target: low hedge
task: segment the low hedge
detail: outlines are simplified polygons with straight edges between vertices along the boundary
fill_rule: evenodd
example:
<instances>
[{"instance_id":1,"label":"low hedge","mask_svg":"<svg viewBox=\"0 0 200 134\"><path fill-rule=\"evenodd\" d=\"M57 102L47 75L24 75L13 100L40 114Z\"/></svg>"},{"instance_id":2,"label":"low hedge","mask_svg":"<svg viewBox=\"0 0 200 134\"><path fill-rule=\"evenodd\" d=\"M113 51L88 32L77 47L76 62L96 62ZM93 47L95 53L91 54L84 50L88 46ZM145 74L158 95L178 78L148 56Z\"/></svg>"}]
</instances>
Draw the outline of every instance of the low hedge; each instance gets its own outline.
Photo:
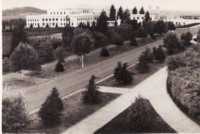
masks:
<instances>
[{"instance_id":1,"label":"low hedge","mask_svg":"<svg viewBox=\"0 0 200 134\"><path fill-rule=\"evenodd\" d=\"M187 113L193 118L199 122L200 120L200 46L194 46L188 50L183 53L176 55L175 55L169 59L168 64L168 69L169 73L167 82L167 86L168 92L175 102L183 111Z\"/></svg>"}]
</instances>

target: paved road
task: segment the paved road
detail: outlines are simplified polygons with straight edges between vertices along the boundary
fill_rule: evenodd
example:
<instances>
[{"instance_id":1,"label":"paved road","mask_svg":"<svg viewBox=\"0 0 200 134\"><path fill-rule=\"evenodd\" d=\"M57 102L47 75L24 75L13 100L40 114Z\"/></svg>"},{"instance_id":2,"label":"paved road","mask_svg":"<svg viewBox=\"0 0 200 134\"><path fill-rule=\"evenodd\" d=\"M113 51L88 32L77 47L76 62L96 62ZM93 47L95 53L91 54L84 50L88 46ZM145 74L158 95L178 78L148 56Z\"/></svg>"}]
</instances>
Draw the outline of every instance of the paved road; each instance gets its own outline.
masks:
<instances>
[{"instance_id":1,"label":"paved road","mask_svg":"<svg viewBox=\"0 0 200 134\"><path fill-rule=\"evenodd\" d=\"M28 111L31 111L39 107L43 103L47 96L49 94L53 87L57 87L62 97L78 90L85 87L88 82L88 81L92 74L93 74L99 77L99 79L103 78L113 73L113 71L118 61L121 61L126 62L130 64L134 64L138 61L138 57L141 53L146 47L150 47L157 46L163 43L162 39L157 41L149 44L122 54L101 62L97 64L90 66L67 75L61 76L41 84L30 87L25 89L25 95L24 95L26 102L27 100ZM192 29L192 31L196 32L196 31ZM178 32L180 32L179 29Z\"/></svg>"}]
</instances>

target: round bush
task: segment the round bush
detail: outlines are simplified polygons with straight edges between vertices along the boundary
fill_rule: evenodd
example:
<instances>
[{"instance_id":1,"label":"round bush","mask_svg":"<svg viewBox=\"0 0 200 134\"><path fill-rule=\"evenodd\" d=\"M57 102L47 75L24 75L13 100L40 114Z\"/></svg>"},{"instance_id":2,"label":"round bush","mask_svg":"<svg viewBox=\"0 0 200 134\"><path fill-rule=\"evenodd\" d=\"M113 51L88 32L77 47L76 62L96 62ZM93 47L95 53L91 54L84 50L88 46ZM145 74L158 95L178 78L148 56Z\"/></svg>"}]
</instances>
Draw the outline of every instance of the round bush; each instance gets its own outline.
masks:
<instances>
[{"instance_id":1,"label":"round bush","mask_svg":"<svg viewBox=\"0 0 200 134\"><path fill-rule=\"evenodd\" d=\"M101 58L102 57L106 57L110 56L110 55L107 49L106 48L102 48L101 52L100 53Z\"/></svg>"}]
</instances>

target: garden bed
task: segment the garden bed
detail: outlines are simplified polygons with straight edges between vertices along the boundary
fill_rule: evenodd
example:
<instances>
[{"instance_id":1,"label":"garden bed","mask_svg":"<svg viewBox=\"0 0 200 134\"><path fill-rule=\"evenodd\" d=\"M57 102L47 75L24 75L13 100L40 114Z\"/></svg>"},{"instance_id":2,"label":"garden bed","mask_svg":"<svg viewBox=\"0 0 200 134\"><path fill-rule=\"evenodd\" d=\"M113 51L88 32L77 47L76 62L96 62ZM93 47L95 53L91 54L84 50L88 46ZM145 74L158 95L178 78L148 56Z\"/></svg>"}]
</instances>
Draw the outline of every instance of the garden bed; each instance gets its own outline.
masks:
<instances>
[{"instance_id":1,"label":"garden bed","mask_svg":"<svg viewBox=\"0 0 200 134\"><path fill-rule=\"evenodd\" d=\"M132 129L131 129L129 124L127 115L128 117L130 107L128 108L112 120L107 124L97 131L96 130L95 134L108 134L114 133L112 134L121 133L138 133L138 131L136 132ZM147 103L148 107L151 107L153 113L152 115L153 121L144 129L139 132L140 133L175 133L176 131L169 126L158 114L154 109L148 100L147 102L146 100L146 105Z\"/></svg>"},{"instance_id":2,"label":"garden bed","mask_svg":"<svg viewBox=\"0 0 200 134\"><path fill-rule=\"evenodd\" d=\"M150 68L149 72L145 73L139 73L136 69L136 67L137 65L133 67L132 67L128 70L133 73L133 83L129 85L124 85L120 83L118 83L116 82L114 77L112 77L108 79L107 80L100 83L99 84L99 85L104 86L119 87L131 88L138 84L144 80L148 77L150 76L160 69L166 65L165 61L164 63L153 63L149 64Z\"/></svg>"},{"instance_id":3,"label":"garden bed","mask_svg":"<svg viewBox=\"0 0 200 134\"><path fill-rule=\"evenodd\" d=\"M104 93L103 92L101 96L102 100L103 101L99 104L95 105L88 105L83 103L82 100L82 94L80 93L78 93L74 95L64 100L63 99L64 108L64 112L63 110L62 115L61 120L62 118L61 124L55 127L49 127L51 128L45 127L36 120L34 120L32 125L26 130L23 132L34 133L60 133L62 132L71 126L74 125L83 119L92 114L107 104L111 101L115 99L120 95L118 94Z\"/></svg>"}]
</instances>

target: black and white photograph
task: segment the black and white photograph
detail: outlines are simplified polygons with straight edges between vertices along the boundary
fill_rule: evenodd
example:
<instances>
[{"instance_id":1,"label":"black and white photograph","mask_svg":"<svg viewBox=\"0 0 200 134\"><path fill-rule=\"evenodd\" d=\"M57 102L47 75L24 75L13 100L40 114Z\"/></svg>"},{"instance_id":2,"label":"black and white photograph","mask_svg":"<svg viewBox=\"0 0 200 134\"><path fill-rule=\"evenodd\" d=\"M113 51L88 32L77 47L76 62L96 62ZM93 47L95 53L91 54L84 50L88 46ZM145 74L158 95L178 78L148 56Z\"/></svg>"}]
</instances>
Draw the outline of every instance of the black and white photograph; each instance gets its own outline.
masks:
<instances>
[{"instance_id":1,"label":"black and white photograph","mask_svg":"<svg viewBox=\"0 0 200 134\"><path fill-rule=\"evenodd\" d=\"M146 133L178 133L183 134L200 133L200 0L1 0L1 35L1 75L1 128L0 133L39 134L123 134Z\"/></svg>"}]
</instances>

